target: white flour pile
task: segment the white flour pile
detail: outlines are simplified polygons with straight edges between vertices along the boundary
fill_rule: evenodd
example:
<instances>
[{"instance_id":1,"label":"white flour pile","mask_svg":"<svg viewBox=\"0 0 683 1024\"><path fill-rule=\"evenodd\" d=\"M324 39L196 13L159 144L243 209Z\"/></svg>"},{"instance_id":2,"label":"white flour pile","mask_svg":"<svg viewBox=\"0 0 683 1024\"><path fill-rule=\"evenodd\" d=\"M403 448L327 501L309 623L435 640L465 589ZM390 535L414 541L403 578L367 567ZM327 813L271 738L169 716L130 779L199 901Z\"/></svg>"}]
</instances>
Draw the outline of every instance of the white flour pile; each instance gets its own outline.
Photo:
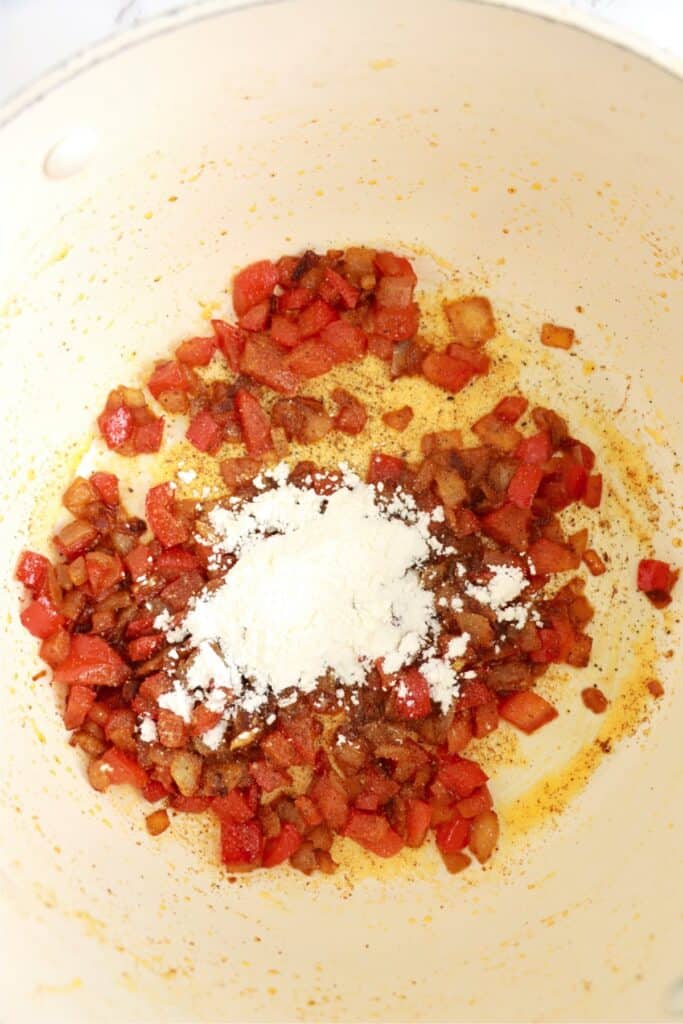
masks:
<instances>
[{"instance_id":1,"label":"white flour pile","mask_svg":"<svg viewBox=\"0 0 683 1024\"><path fill-rule=\"evenodd\" d=\"M197 702L223 714L223 721L202 738L217 747L235 710L256 711L273 697L282 705L294 702L298 693L312 693L321 677L331 672L344 687L360 687L376 661L383 658L385 672L395 672L421 658L420 668L429 685L432 698L446 712L460 688L450 660L464 655L469 638L466 633L451 640L447 659L435 657L440 628L432 592L421 587L419 570L432 554L448 553L430 532L430 522L444 519L441 507L431 515L419 511L410 495L400 492L380 507L376 490L342 465L342 487L327 497L290 484L288 467L282 464L254 481L261 492L250 502L234 500L211 511L209 519L214 534L213 557L218 565L223 556L233 554L239 558L219 588L196 599L179 627L172 629L166 612L155 621L171 642L189 639L196 652L185 678L174 680L174 690L159 697L159 703L188 721ZM509 567L494 567L501 579L489 586L490 605L503 612L527 585L522 573ZM479 600L487 596L480 587Z\"/></svg>"}]
</instances>

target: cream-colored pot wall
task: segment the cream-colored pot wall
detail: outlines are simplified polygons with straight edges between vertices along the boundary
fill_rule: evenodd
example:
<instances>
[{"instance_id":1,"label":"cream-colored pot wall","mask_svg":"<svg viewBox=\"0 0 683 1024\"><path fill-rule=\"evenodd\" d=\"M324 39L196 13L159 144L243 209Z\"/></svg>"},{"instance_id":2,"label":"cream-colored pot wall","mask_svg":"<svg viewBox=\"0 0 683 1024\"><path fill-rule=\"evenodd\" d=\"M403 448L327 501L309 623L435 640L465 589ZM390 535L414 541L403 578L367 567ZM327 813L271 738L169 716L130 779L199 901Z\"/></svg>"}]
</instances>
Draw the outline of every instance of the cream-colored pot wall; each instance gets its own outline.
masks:
<instances>
[{"instance_id":1,"label":"cream-colored pot wall","mask_svg":"<svg viewBox=\"0 0 683 1024\"><path fill-rule=\"evenodd\" d=\"M0 424L0 551L6 580L57 456L88 431L110 385L201 326L206 304L221 299L233 268L253 258L308 246L362 241L421 246L455 263L466 282L483 280L497 308L519 323L528 315L575 323L580 303L583 354L610 369L586 377L585 387L613 393L611 372L633 378L630 429L649 424L648 455L663 474L671 505L681 507L680 474L661 439L680 444L682 393L683 83L675 74L606 40L525 12L459 0L372 0L340 4L294 0L266 5L208 4L116 40L51 77L3 112L0 172ZM0 593L0 659L2 663L2 1017L9 1021L144 1020L666 1020L676 1007L673 987L683 972L680 884L683 854L680 655L668 664L667 695L645 734L618 747L554 829L536 833L499 868L456 879L436 868L413 880L400 873L361 879L354 887L306 880L286 870L231 885L172 831L157 841L145 835L139 808L89 790L46 681L29 681L40 665L17 619L17 588L5 582ZM77 125L97 129L100 143L83 171L56 181L42 172L49 148ZM665 514L657 551L666 558L679 527Z\"/></svg>"}]
</instances>

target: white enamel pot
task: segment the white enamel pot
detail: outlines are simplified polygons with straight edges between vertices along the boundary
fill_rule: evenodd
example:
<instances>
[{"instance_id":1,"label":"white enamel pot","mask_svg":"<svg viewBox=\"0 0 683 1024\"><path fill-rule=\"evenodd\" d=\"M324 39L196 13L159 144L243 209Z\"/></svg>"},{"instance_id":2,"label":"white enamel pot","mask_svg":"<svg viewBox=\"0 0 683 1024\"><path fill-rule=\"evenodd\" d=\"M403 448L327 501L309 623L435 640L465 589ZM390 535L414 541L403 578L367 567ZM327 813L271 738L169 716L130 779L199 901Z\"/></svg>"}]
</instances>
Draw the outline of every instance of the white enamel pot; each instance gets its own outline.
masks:
<instances>
[{"instance_id":1,"label":"white enamel pot","mask_svg":"<svg viewBox=\"0 0 683 1024\"><path fill-rule=\"evenodd\" d=\"M461 0L374 0L341 4L288 0L280 3L207 3L115 39L43 79L0 113L0 406L1 700L2 1019L9 1021L426 1020L436 1021L673 1020L683 1001L683 936L680 889L683 860L683 705L676 606L660 619L660 649L674 652L656 668L666 692L644 727L617 745L559 818L503 845L498 866L467 876L450 877L435 862L426 870L362 870L352 879L308 881L286 870L229 884L209 856L209 841L197 852L181 830L153 840L141 828L142 811L129 795L111 799L89 789L77 753L67 746L57 704L18 618L18 589L10 579L20 546L35 539L108 390L183 336L200 332L237 266L264 255L351 242L419 247L456 265L462 287L484 289L510 326L550 319L577 327L581 355L568 362L578 386L652 468L651 497L665 511L648 525L657 555L675 560L680 551L681 474L674 453L681 440L683 285L683 83L673 67L585 29L544 17L544 5L492 5ZM615 445L615 431L595 440L601 451ZM625 632L620 656L625 664L634 654ZM642 621L655 615L642 598Z\"/></svg>"}]
</instances>

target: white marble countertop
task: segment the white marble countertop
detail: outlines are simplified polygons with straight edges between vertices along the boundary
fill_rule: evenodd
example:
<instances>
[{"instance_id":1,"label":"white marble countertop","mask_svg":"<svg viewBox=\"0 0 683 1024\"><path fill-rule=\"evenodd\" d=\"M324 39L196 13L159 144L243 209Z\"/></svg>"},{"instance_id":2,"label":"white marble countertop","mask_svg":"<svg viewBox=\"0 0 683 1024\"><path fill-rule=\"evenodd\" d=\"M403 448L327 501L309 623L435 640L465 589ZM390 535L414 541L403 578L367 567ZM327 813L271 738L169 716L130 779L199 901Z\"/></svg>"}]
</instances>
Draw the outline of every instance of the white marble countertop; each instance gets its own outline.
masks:
<instances>
[{"instance_id":1,"label":"white marble countertop","mask_svg":"<svg viewBox=\"0 0 683 1024\"><path fill-rule=\"evenodd\" d=\"M160 14L190 4L194 0L0 0L0 103L41 74L92 44L131 26ZM683 0L552 0L558 11L569 6L593 13L604 20L628 29L674 55L683 57Z\"/></svg>"}]
</instances>

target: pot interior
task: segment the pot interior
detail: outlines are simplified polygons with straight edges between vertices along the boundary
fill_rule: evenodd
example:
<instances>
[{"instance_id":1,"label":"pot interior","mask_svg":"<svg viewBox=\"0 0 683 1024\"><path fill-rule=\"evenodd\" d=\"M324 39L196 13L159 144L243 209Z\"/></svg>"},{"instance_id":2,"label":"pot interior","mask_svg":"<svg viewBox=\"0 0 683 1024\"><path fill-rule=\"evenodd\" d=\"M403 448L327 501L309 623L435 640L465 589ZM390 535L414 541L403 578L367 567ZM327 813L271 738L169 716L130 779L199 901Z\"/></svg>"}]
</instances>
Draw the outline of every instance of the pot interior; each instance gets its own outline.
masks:
<instances>
[{"instance_id":1,"label":"pot interior","mask_svg":"<svg viewBox=\"0 0 683 1024\"><path fill-rule=\"evenodd\" d=\"M307 880L285 871L228 884L212 860L213 838L182 824L155 841L142 828L144 809L126 794L105 798L88 788L77 753L67 746L57 704L18 620L18 587L7 583L0 594L0 655L8 670L2 692L3 790L3 912L14 955L3 959L7 1019L390 1020L667 1019L680 964L681 909L671 895L682 861L680 723L683 695L675 674L680 626L676 609L657 616L628 590L639 554L680 560L681 323L683 319L681 79L618 46L542 17L462 0L382 0L339 7L294 0L266 5L201 6L108 44L37 89L0 131L4 243L0 255L0 420L2 424L0 544L7 577L24 543L41 544L110 386L130 382L181 338L201 333L212 314L229 313L229 277L242 263L283 252L368 243L414 253L424 286L487 293L510 336L525 387L566 412L598 450L614 494L603 536L620 568L618 595L596 582L598 660L622 700L610 755L593 758L598 725L575 724L578 690L593 681L590 668L565 679L568 710L555 736L545 732L522 747L533 769L494 779L494 791L509 803L545 776L511 826L498 861L472 877L449 877L429 855L380 866L350 860L334 881ZM51 148L76 130L96 132L99 142L74 175L47 176L44 161ZM581 342L572 356L539 354L538 327L545 319L574 326ZM656 709L642 697L647 673L661 678L667 693ZM546 811L569 803L559 818Z\"/></svg>"}]
</instances>

